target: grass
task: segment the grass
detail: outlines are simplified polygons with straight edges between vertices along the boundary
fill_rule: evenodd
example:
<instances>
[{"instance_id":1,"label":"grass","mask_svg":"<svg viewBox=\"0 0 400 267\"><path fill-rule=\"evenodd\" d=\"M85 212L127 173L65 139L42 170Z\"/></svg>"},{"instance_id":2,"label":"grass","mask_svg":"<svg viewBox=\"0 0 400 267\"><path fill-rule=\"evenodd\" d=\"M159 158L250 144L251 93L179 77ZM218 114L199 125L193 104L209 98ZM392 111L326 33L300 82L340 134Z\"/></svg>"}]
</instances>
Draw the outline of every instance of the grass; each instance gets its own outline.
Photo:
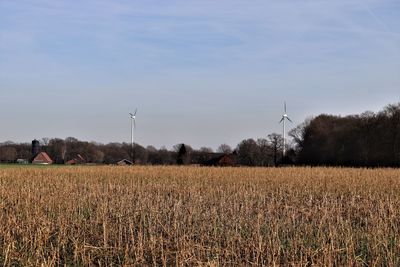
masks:
<instances>
[{"instance_id":1,"label":"grass","mask_svg":"<svg viewBox=\"0 0 400 267\"><path fill-rule=\"evenodd\" d=\"M55 168L66 167L65 165L53 164L48 165L44 164L25 164L7 163L0 163L0 169L9 168L46 168Z\"/></svg>"},{"instance_id":2,"label":"grass","mask_svg":"<svg viewBox=\"0 0 400 267\"><path fill-rule=\"evenodd\" d=\"M332 266L342 265L365 266L373 265L400 266L400 238L400 170L392 169L292 168L213 168L187 167L120 167L100 166L95 167L26 168L10 167L0 169L0 264L7 266L62 266L66 265L85 266L93 265L110 266L120 265L139 266L216 266L261 265Z\"/></svg>"}]
</instances>

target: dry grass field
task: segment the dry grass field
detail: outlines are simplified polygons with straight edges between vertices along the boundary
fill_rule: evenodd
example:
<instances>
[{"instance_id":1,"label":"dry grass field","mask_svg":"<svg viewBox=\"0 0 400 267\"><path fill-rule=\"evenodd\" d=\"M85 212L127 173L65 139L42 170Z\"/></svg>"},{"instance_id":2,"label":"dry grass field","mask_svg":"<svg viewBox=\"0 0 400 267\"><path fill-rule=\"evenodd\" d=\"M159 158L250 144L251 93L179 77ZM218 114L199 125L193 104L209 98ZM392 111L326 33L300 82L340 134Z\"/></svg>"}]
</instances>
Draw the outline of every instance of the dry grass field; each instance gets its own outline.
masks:
<instances>
[{"instance_id":1,"label":"dry grass field","mask_svg":"<svg viewBox=\"0 0 400 267\"><path fill-rule=\"evenodd\" d=\"M120 266L344 266L400 266L400 170L390 169L292 168L220 168L174 167L8 167L0 169L0 264L6 266Z\"/></svg>"}]
</instances>

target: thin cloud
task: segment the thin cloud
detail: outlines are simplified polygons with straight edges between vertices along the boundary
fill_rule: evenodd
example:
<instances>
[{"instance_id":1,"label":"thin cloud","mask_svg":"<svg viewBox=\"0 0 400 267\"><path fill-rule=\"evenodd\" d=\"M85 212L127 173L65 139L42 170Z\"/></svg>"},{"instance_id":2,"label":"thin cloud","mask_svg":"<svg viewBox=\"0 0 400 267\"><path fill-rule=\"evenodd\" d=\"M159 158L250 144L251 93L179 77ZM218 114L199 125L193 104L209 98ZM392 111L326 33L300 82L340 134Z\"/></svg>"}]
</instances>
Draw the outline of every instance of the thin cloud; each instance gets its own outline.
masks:
<instances>
[{"instance_id":1,"label":"thin cloud","mask_svg":"<svg viewBox=\"0 0 400 267\"><path fill-rule=\"evenodd\" d=\"M0 114L5 114L14 108L10 104L23 102L21 113L31 112L35 103L58 103L61 92L66 106L56 116L67 116L71 105L84 116L73 118L79 126L90 120L100 125L107 125L127 109L138 102L142 108L141 144L170 145L186 138L203 145L226 141L228 131L232 140L238 143L243 136L238 133L236 117L230 118L240 108L247 123L245 135L256 135L279 130L276 121L280 114L282 98L286 98L295 112L295 120L299 122L306 116L337 107L346 111L354 107L348 103L363 103L354 108L364 110L382 94L386 97L382 102L399 93L394 89L400 86L398 75L400 56L398 52L399 33L387 31L400 21L391 10L399 7L398 0L369 0L367 4L373 15L361 7L358 0L313 1L309 0L199 1L173 0L169 1L91 0L84 1L52 0L0 0L0 84L1 88L11 88L0 106ZM102 132L101 142L124 138L125 117L108 129L87 128L84 133L78 128L67 134L81 137L91 132ZM8 121L5 127L13 130L1 139L16 138L30 141L29 136L22 136L24 120L22 116ZM42 105L48 117L37 122L40 128L48 130L52 136L66 136L60 125L47 124L54 118L46 106ZM99 106L108 108L101 120L90 117L86 110L99 110ZM210 118L194 130L183 128L203 118ZM171 136L171 142L145 129L160 126L154 132ZM167 117L176 119L167 124L161 122ZM186 137L182 137L177 128L185 132ZM154 114L146 118L146 111ZM385 28L377 21L386 22Z\"/></svg>"},{"instance_id":2,"label":"thin cloud","mask_svg":"<svg viewBox=\"0 0 400 267\"><path fill-rule=\"evenodd\" d=\"M399 33L394 32L388 29L387 25L378 17L368 5L368 3L364 3L363 1L360 1L360 5L364 8L371 17L377 24L378 25L382 28L385 33L388 33L394 35L399 35Z\"/></svg>"}]
</instances>

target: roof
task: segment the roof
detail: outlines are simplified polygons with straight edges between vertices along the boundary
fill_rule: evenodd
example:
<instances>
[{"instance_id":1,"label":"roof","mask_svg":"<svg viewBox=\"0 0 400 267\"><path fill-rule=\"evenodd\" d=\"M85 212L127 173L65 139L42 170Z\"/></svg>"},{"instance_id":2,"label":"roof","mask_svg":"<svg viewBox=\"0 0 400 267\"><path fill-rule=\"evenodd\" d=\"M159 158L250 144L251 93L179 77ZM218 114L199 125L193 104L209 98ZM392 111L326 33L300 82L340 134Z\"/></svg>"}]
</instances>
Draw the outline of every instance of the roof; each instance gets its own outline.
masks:
<instances>
[{"instance_id":1,"label":"roof","mask_svg":"<svg viewBox=\"0 0 400 267\"><path fill-rule=\"evenodd\" d=\"M85 162L85 159L79 154L77 154L78 161L83 162Z\"/></svg>"},{"instance_id":2,"label":"roof","mask_svg":"<svg viewBox=\"0 0 400 267\"><path fill-rule=\"evenodd\" d=\"M68 165L73 165L77 164L77 161L74 159L72 159L68 161L65 163Z\"/></svg>"},{"instance_id":3,"label":"roof","mask_svg":"<svg viewBox=\"0 0 400 267\"><path fill-rule=\"evenodd\" d=\"M204 165L209 166L235 166L236 164L236 158L235 154L224 154L213 158L205 162Z\"/></svg>"},{"instance_id":4,"label":"roof","mask_svg":"<svg viewBox=\"0 0 400 267\"><path fill-rule=\"evenodd\" d=\"M71 165L80 164L84 164L86 162L84 158L79 154L77 154L76 157L75 157L70 160L66 162L66 164Z\"/></svg>"},{"instance_id":5,"label":"roof","mask_svg":"<svg viewBox=\"0 0 400 267\"><path fill-rule=\"evenodd\" d=\"M52 160L46 152L39 152L34 158L32 162L34 164L52 164L53 162Z\"/></svg>"},{"instance_id":6,"label":"roof","mask_svg":"<svg viewBox=\"0 0 400 267\"><path fill-rule=\"evenodd\" d=\"M132 165L133 164L132 161L125 159L123 159L119 161L116 163L119 165Z\"/></svg>"}]
</instances>

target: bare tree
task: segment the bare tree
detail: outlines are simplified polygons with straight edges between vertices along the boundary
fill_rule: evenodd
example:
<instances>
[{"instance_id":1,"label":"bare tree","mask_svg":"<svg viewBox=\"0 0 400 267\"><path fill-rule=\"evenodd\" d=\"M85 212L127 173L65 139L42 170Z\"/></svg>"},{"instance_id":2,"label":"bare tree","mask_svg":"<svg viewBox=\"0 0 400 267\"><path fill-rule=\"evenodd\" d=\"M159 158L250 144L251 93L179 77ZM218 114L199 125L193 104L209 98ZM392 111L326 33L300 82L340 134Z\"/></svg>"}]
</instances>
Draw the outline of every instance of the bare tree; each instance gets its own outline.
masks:
<instances>
[{"instance_id":1,"label":"bare tree","mask_svg":"<svg viewBox=\"0 0 400 267\"><path fill-rule=\"evenodd\" d=\"M64 140L58 138L54 138L47 141L47 147L46 151L55 162L56 163L65 163L66 149L66 144Z\"/></svg>"},{"instance_id":2,"label":"bare tree","mask_svg":"<svg viewBox=\"0 0 400 267\"><path fill-rule=\"evenodd\" d=\"M294 143L295 143L297 148L299 149L303 146L303 142L305 138L306 132L313 118L309 117L311 118L307 118L304 122L300 124L289 132L289 136L293 138Z\"/></svg>"},{"instance_id":3,"label":"bare tree","mask_svg":"<svg viewBox=\"0 0 400 267\"><path fill-rule=\"evenodd\" d=\"M150 145L149 144L146 148L147 151L151 153L156 153L157 151L157 150L154 146Z\"/></svg>"},{"instance_id":4,"label":"bare tree","mask_svg":"<svg viewBox=\"0 0 400 267\"><path fill-rule=\"evenodd\" d=\"M177 144L173 146L173 151L178 152L179 152L179 151L181 148L183 144L181 143L182 144ZM188 152L192 152L193 150L193 149L190 145L184 144L185 148Z\"/></svg>"},{"instance_id":5,"label":"bare tree","mask_svg":"<svg viewBox=\"0 0 400 267\"><path fill-rule=\"evenodd\" d=\"M273 133L268 135L268 142L270 143L272 150L273 154L274 164L276 167L278 164L279 158L282 153L281 154L283 143L283 139L282 135L275 133Z\"/></svg>"},{"instance_id":6,"label":"bare tree","mask_svg":"<svg viewBox=\"0 0 400 267\"><path fill-rule=\"evenodd\" d=\"M46 147L48 146L51 139L52 138L47 137L43 137L41 140L41 144Z\"/></svg>"},{"instance_id":7,"label":"bare tree","mask_svg":"<svg viewBox=\"0 0 400 267\"><path fill-rule=\"evenodd\" d=\"M258 166L260 163L260 150L255 140L251 139L248 139L244 140L239 144L237 148L238 158L239 164L249 166Z\"/></svg>"},{"instance_id":8,"label":"bare tree","mask_svg":"<svg viewBox=\"0 0 400 267\"><path fill-rule=\"evenodd\" d=\"M258 140L257 138L257 144L259 147L259 165L262 166L270 166L274 164L273 157L272 158L273 152L273 151L269 141L268 140L263 138L259 138Z\"/></svg>"},{"instance_id":9,"label":"bare tree","mask_svg":"<svg viewBox=\"0 0 400 267\"><path fill-rule=\"evenodd\" d=\"M199 150L199 152L206 153L213 153L214 152L212 148L208 147L201 147Z\"/></svg>"},{"instance_id":10,"label":"bare tree","mask_svg":"<svg viewBox=\"0 0 400 267\"><path fill-rule=\"evenodd\" d=\"M10 163L15 161L17 157L17 151L14 147L8 146L2 146L4 147L0 147L0 161Z\"/></svg>"},{"instance_id":11,"label":"bare tree","mask_svg":"<svg viewBox=\"0 0 400 267\"><path fill-rule=\"evenodd\" d=\"M222 144L217 148L217 152L220 153L228 154L232 153L232 148L228 145L226 144Z\"/></svg>"}]
</instances>

